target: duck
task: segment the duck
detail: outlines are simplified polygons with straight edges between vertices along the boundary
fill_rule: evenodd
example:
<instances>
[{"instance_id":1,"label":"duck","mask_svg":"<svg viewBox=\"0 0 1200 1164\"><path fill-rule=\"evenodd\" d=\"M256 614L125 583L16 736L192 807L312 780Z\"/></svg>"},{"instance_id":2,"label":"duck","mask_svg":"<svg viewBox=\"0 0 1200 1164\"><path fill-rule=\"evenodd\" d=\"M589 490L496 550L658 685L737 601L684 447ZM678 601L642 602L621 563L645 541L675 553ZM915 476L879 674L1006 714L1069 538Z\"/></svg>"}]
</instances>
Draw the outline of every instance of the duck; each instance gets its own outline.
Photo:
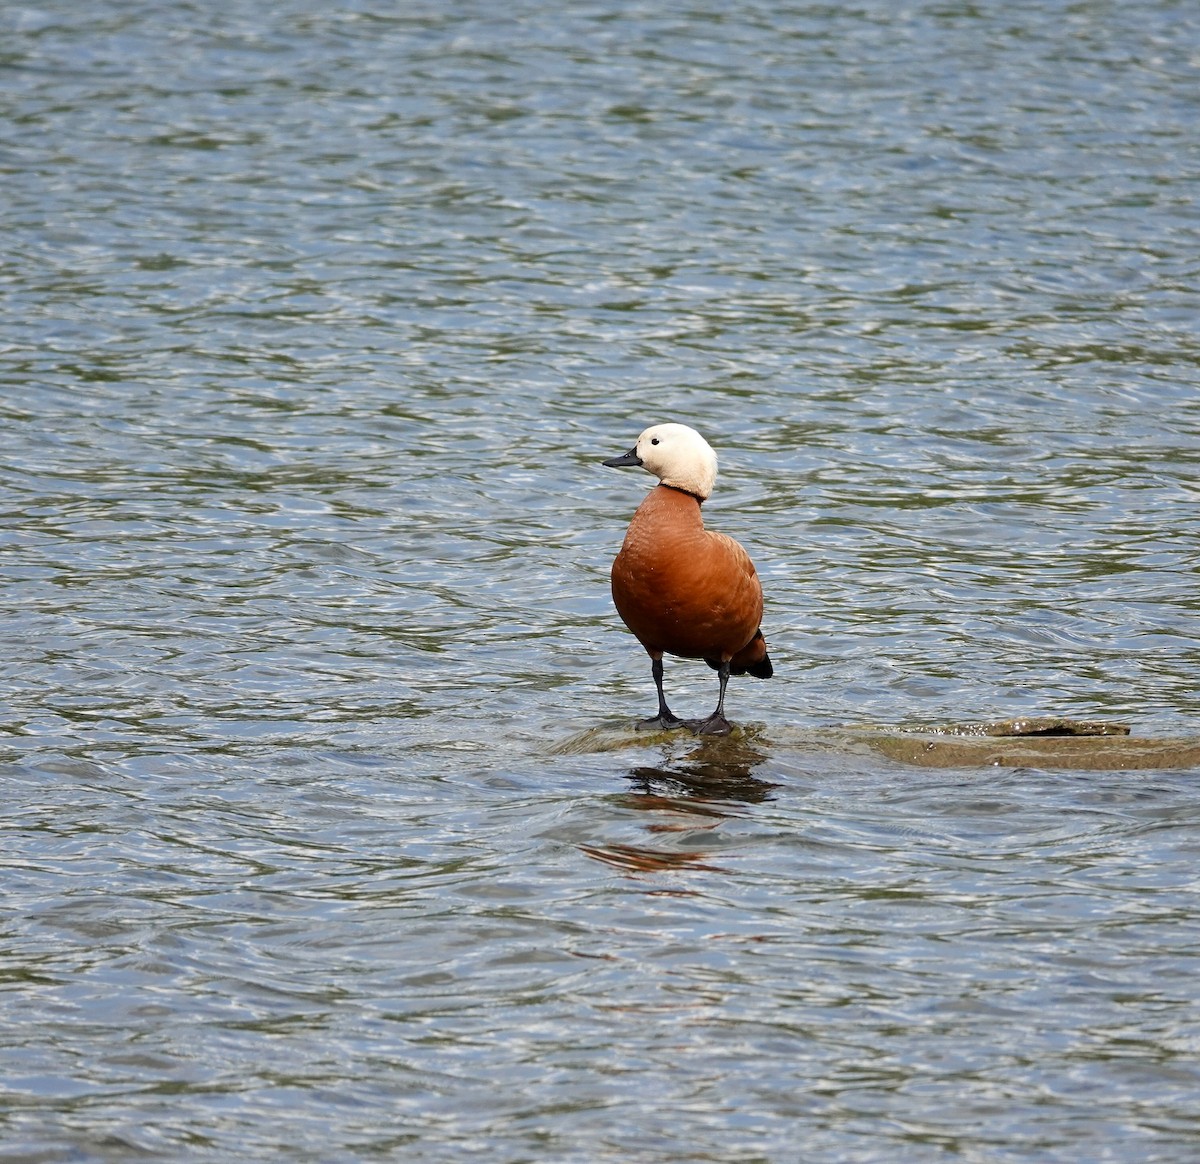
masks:
<instances>
[{"instance_id":1,"label":"duck","mask_svg":"<svg viewBox=\"0 0 1200 1164\"><path fill-rule=\"evenodd\" d=\"M686 424L669 422L645 428L629 452L602 460L605 467L640 467L658 479L635 512L611 568L612 597L619 616L650 657L658 701L658 714L637 724L642 729L669 730L687 726L702 735L727 735L733 730L723 710L729 676L746 674L766 680L774 674L762 628L763 590L748 552L734 538L705 528L700 506L710 497L717 477L717 454L701 434ZM663 654L704 661L718 674L719 692L716 710L703 721L685 721L671 712L664 694Z\"/></svg>"}]
</instances>

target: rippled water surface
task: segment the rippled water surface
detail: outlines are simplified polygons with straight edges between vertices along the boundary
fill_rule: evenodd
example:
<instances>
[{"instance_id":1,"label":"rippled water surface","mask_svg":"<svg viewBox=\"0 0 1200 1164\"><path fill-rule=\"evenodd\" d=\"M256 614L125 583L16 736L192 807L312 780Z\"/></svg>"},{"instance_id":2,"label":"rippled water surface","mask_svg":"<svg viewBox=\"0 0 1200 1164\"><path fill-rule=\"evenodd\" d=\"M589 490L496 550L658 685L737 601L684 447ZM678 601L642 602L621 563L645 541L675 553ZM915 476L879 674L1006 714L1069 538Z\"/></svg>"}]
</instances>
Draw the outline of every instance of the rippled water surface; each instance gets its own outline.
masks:
<instances>
[{"instance_id":1,"label":"rippled water surface","mask_svg":"<svg viewBox=\"0 0 1200 1164\"><path fill-rule=\"evenodd\" d=\"M930 770L890 761L833 730L1052 714L1127 721L1141 737L1196 737L1200 466L1200 16L1178 2L749 4L218 3L51 0L0 9L0 540L4 582L0 1160L1171 1161L1200 1158L1199 771ZM748 545L764 578L774 680L731 683L732 740L634 736L628 725L654 708L648 663L610 607L607 567L649 478L599 466L661 418L695 424L723 458L707 521ZM707 714L717 691L703 664L668 661L668 692L680 713Z\"/></svg>"}]
</instances>

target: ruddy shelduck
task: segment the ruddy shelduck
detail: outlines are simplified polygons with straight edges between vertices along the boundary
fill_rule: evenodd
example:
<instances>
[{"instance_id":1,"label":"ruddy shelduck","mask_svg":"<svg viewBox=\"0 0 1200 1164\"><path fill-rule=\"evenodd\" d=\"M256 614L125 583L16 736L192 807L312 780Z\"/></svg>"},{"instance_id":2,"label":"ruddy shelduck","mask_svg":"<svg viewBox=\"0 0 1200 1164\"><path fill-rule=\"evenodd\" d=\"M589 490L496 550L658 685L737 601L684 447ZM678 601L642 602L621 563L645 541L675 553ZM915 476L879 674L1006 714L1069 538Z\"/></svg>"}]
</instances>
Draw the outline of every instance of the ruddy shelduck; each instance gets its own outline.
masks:
<instances>
[{"instance_id":1,"label":"ruddy shelduck","mask_svg":"<svg viewBox=\"0 0 1200 1164\"><path fill-rule=\"evenodd\" d=\"M609 467L640 466L659 479L634 514L611 572L613 601L620 616L650 656L658 698L658 714L637 726L666 729L688 726L703 734L727 735L732 729L724 714L725 690L731 673L770 678L773 670L761 629L763 593L753 562L740 544L723 534L705 529L700 506L711 495L717 472L717 456L700 433L681 423L663 423L646 429L629 452L601 462ZM663 654L704 659L719 675L719 697L715 711L704 721L685 722L672 714L663 695Z\"/></svg>"}]
</instances>

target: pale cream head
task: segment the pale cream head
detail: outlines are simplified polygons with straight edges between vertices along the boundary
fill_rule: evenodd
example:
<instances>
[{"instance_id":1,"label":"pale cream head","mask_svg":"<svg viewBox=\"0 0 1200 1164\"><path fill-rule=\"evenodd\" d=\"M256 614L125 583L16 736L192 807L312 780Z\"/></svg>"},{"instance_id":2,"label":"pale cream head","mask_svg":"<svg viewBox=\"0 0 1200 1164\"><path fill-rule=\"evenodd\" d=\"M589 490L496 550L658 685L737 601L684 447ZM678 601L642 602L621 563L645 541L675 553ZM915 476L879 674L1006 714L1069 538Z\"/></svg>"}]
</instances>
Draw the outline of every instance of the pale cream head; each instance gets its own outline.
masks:
<instances>
[{"instance_id":1,"label":"pale cream head","mask_svg":"<svg viewBox=\"0 0 1200 1164\"><path fill-rule=\"evenodd\" d=\"M635 450L645 469L659 478L662 483L691 493L703 500L709 497L714 486L717 473L717 455L704 438L691 427L677 423L663 423L648 428L639 435Z\"/></svg>"}]
</instances>

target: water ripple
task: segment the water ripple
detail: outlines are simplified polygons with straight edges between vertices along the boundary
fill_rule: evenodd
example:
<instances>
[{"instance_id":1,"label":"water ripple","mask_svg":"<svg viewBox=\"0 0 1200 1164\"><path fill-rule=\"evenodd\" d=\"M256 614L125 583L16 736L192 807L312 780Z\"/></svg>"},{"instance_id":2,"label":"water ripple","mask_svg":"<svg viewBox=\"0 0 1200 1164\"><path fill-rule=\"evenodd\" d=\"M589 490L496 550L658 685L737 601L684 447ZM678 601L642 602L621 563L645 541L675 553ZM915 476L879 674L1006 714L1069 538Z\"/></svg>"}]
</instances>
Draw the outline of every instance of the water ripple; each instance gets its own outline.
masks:
<instances>
[{"instance_id":1,"label":"water ripple","mask_svg":"<svg viewBox=\"0 0 1200 1164\"><path fill-rule=\"evenodd\" d=\"M321 10L304 0L252 10L56 1L0 13L5 329L0 338L5 649L0 660L5 866L3 1143L11 1159L324 1159L786 1160L980 1160L1182 1160L1197 1152L1195 818L1192 772L923 768L886 758L870 731L1041 714L1129 721L1139 737L1195 736L1198 376L1194 187L1198 23L1177 4L797 7L777 4L483 9L471 3ZM775 681L731 686L735 741L630 736L653 693L644 656L611 611L607 567L646 482L599 466L653 419L694 422L719 448L723 473L706 520L749 545L764 579ZM673 703L707 710L716 694L707 668L669 663Z\"/></svg>"}]
</instances>

